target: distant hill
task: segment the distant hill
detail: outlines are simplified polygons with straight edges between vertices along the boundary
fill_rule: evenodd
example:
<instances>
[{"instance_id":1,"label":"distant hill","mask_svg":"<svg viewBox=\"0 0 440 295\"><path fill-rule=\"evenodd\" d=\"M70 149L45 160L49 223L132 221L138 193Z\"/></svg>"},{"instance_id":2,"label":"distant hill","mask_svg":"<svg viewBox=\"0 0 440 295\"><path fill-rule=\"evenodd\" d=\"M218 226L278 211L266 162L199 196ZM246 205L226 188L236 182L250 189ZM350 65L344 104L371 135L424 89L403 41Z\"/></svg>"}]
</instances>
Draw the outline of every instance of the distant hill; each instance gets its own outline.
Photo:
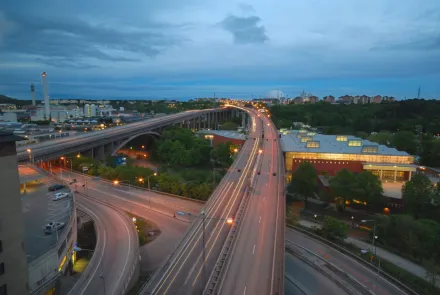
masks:
<instances>
[{"instance_id":1,"label":"distant hill","mask_svg":"<svg viewBox=\"0 0 440 295\"><path fill-rule=\"evenodd\" d=\"M29 105L33 102L30 100L20 100L9 97L5 95L0 94L0 103L7 103L14 104L19 108L26 105Z\"/></svg>"}]
</instances>

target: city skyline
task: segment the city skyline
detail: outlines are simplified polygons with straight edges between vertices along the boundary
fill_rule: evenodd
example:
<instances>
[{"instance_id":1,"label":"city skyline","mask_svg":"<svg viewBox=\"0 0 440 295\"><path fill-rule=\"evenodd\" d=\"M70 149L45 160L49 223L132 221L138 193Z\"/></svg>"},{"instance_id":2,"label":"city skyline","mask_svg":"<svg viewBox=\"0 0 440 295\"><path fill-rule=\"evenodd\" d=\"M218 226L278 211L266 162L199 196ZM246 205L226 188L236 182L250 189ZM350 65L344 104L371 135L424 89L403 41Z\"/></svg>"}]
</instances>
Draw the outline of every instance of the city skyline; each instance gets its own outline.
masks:
<instances>
[{"instance_id":1,"label":"city skyline","mask_svg":"<svg viewBox=\"0 0 440 295\"><path fill-rule=\"evenodd\" d=\"M0 5L0 76L0 93L19 99L31 99L30 82L35 84L37 101L43 97L40 75L44 71L48 73L49 95L53 98L136 99L186 99L211 96L240 98L263 97L269 90L279 89L290 97L298 96L304 90L320 97L331 95L338 97L344 95L388 95L400 99L417 97L418 88L421 87L421 97L428 99L440 98L440 45L438 41L440 22L437 14L440 9L439 1L424 1L423 6L414 1L370 1L363 3L348 3L344 1L321 1L298 3L282 0L276 7L265 1L252 1L252 5L239 1L210 1L192 0L183 2L170 0L153 3L133 0L128 6L114 0L89 2L81 0L70 3L59 3L43 0L19 8L18 3L4 3Z\"/></svg>"}]
</instances>

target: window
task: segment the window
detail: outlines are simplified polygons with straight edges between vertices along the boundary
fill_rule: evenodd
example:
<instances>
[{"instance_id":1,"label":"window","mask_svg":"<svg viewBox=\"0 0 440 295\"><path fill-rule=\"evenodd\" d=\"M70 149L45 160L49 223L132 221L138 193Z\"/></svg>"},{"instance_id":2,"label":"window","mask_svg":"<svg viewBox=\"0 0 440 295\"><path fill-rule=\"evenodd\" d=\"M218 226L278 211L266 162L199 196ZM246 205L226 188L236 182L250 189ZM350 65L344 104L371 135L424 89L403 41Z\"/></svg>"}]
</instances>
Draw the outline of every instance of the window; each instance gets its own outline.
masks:
<instances>
[{"instance_id":1,"label":"window","mask_svg":"<svg viewBox=\"0 0 440 295\"><path fill-rule=\"evenodd\" d=\"M0 275L3 275L4 273L4 262L1 262L0 265Z\"/></svg>"},{"instance_id":2,"label":"window","mask_svg":"<svg viewBox=\"0 0 440 295\"><path fill-rule=\"evenodd\" d=\"M377 153L378 151L378 147L376 146L363 146L362 149L362 153Z\"/></svg>"},{"instance_id":3,"label":"window","mask_svg":"<svg viewBox=\"0 0 440 295\"><path fill-rule=\"evenodd\" d=\"M1 286L0 287L0 295L7 295L7 291L6 284L5 284Z\"/></svg>"},{"instance_id":4,"label":"window","mask_svg":"<svg viewBox=\"0 0 440 295\"><path fill-rule=\"evenodd\" d=\"M2 244L2 240L0 240L0 253L4 252L3 251Z\"/></svg>"},{"instance_id":5,"label":"window","mask_svg":"<svg viewBox=\"0 0 440 295\"><path fill-rule=\"evenodd\" d=\"M348 139L348 137L346 136L338 135L337 137L336 135L336 140L340 142L345 141L349 140Z\"/></svg>"},{"instance_id":6,"label":"window","mask_svg":"<svg viewBox=\"0 0 440 295\"><path fill-rule=\"evenodd\" d=\"M360 140L352 140L348 141L348 146L352 146L359 147L362 145L362 141Z\"/></svg>"},{"instance_id":7,"label":"window","mask_svg":"<svg viewBox=\"0 0 440 295\"><path fill-rule=\"evenodd\" d=\"M309 136L304 136L302 137L301 138L301 142L307 142L313 140L313 138Z\"/></svg>"},{"instance_id":8,"label":"window","mask_svg":"<svg viewBox=\"0 0 440 295\"><path fill-rule=\"evenodd\" d=\"M307 148L319 148L320 146L320 142L318 141L308 141L306 145Z\"/></svg>"},{"instance_id":9,"label":"window","mask_svg":"<svg viewBox=\"0 0 440 295\"><path fill-rule=\"evenodd\" d=\"M309 132L308 131L307 136L313 136L317 134L314 132Z\"/></svg>"}]
</instances>

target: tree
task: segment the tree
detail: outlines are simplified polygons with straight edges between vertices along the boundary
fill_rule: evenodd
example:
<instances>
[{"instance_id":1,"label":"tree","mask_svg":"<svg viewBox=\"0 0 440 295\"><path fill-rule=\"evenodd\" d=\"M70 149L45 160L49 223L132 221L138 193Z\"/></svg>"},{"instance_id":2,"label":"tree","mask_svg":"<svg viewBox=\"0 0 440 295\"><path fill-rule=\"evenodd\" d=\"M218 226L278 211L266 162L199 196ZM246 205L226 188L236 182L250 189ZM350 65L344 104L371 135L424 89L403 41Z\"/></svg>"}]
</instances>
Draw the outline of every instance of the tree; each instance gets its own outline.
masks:
<instances>
[{"instance_id":1,"label":"tree","mask_svg":"<svg viewBox=\"0 0 440 295\"><path fill-rule=\"evenodd\" d=\"M337 205L340 210L343 210L345 207L346 201L351 201L358 193L355 175L345 168L336 173L336 175L329 180L329 186L333 197L337 198L338 202Z\"/></svg>"},{"instance_id":2,"label":"tree","mask_svg":"<svg viewBox=\"0 0 440 295\"><path fill-rule=\"evenodd\" d=\"M395 133L392 138L391 143L397 150L400 150L408 152L408 153L413 155L417 153L417 148L418 148L414 133L410 131L400 131L396 133Z\"/></svg>"},{"instance_id":3,"label":"tree","mask_svg":"<svg viewBox=\"0 0 440 295\"><path fill-rule=\"evenodd\" d=\"M346 223L335 218L330 216L325 216L324 219L324 223L322 227L321 228L321 232L323 236L329 239L344 240L347 236L348 226Z\"/></svg>"},{"instance_id":4,"label":"tree","mask_svg":"<svg viewBox=\"0 0 440 295\"><path fill-rule=\"evenodd\" d=\"M422 174L415 174L410 181L406 182L402 188L402 197L405 211L412 215L417 219L423 214L426 209L426 207L430 206L434 193L434 187L431 181L426 175Z\"/></svg>"},{"instance_id":5,"label":"tree","mask_svg":"<svg viewBox=\"0 0 440 295\"><path fill-rule=\"evenodd\" d=\"M226 122L224 123L220 126L221 131L222 130L237 130L237 124L233 122Z\"/></svg>"},{"instance_id":6,"label":"tree","mask_svg":"<svg viewBox=\"0 0 440 295\"><path fill-rule=\"evenodd\" d=\"M360 173L356 176L356 181L357 191L356 198L359 200L364 201L371 204L380 205L384 203L385 199L383 195L383 189L382 184L378 177L367 170Z\"/></svg>"},{"instance_id":7,"label":"tree","mask_svg":"<svg viewBox=\"0 0 440 295\"><path fill-rule=\"evenodd\" d=\"M307 198L314 195L317 190L317 174L315 169L311 163L307 162L302 162L299 166L297 170L293 173L291 182L288 187L288 192L301 195L305 198L305 207L307 208L308 203L307 202Z\"/></svg>"},{"instance_id":8,"label":"tree","mask_svg":"<svg viewBox=\"0 0 440 295\"><path fill-rule=\"evenodd\" d=\"M232 143L230 142L224 142L217 144L211 151L211 156L214 161L218 163L220 163L224 165L228 165L232 162L231 155L231 149Z\"/></svg>"}]
</instances>

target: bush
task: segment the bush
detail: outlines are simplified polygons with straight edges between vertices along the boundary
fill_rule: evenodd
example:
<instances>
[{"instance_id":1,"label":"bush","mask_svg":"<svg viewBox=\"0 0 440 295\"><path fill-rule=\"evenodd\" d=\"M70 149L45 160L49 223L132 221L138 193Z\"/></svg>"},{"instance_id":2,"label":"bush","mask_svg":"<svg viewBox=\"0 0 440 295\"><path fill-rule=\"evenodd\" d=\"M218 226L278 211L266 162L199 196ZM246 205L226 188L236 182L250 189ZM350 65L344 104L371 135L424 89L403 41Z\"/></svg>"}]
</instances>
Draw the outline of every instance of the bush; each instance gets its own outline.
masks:
<instances>
[{"instance_id":1,"label":"bush","mask_svg":"<svg viewBox=\"0 0 440 295\"><path fill-rule=\"evenodd\" d=\"M344 222L330 216L325 216L324 219L324 223L321 228L322 234L325 237L331 240L343 240L347 237L348 225Z\"/></svg>"}]
</instances>

